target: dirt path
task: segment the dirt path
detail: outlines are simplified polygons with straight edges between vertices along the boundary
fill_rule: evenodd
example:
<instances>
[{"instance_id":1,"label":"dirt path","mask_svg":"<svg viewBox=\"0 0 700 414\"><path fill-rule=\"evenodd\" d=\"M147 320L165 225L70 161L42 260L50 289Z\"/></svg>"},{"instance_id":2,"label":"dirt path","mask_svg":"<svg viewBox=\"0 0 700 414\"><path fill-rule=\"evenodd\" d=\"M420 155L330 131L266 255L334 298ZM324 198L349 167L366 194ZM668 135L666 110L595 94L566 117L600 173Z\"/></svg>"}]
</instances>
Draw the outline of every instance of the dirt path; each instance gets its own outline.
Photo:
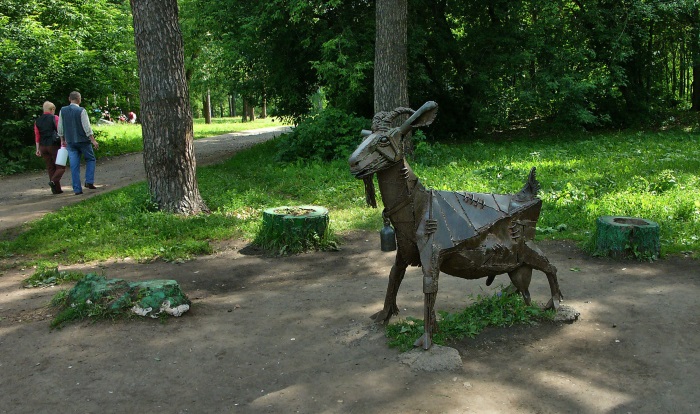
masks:
<instances>
[{"instance_id":1,"label":"dirt path","mask_svg":"<svg viewBox=\"0 0 700 414\"><path fill-rule=\"evenodd\" d=\"M23 289L20 283L33 269L16 269L0 274L0 413L424 413L700 413L700 284L696 261L671 257L655 263L622 262L587 256L569 242L540 242L540 247L559 270L560 286L568 304L582 313L575 324L548 324L489 331L475 339L449 344L459 351L463 364L457 371L418 372L399 362L398 352L387 347L383 332L370 322L369 316L381 308L393 254L380 252L377 233L358 232L346 235L341 250L278 258L257 255L239 239L218 244L214 254L180 264L158 262L146 264L123 260L63 267L131 280L162 278L176 279L194 302L191 310L182 317L162 323L156 320L80 323L57 330L48 329L53 310L46 305L59 288ZM453 312L463 308L470 295L493 291L482 280L468 281L442 275L436 308ZM421 269L410 268L399 293L400 316L422 317ZM531 291L534 301L546 301L548 288L544 275L535 271ZM499 276L493 286L506 283L507 277Z\"/></svg>"},{"instance_id":2,"label":"dirt path","mask_svg":"<svg viewBox=\"0 0 700 414\"><path fill-rule=\"evenodd\" d=\"M20 225L25 222L39 218L48 212L57 210L62 206L75 203L100 193L113 190L141 180L145 180L145 175L142 152L114 157L97 158L96 181L97 190L86 190L82 196L75 196L71 189L71 175L68 169L61 180L64 193L59 195L51 194L46 173L42 171L5 177L0 180L0 232ZM236 152L277 136L289 130L289 127L273 127L214 136L195 141L195 157L198 165L207 165L222 161ZM81 177L84 177L84 163L81 172Z\"/></svg>"}]
</instances>

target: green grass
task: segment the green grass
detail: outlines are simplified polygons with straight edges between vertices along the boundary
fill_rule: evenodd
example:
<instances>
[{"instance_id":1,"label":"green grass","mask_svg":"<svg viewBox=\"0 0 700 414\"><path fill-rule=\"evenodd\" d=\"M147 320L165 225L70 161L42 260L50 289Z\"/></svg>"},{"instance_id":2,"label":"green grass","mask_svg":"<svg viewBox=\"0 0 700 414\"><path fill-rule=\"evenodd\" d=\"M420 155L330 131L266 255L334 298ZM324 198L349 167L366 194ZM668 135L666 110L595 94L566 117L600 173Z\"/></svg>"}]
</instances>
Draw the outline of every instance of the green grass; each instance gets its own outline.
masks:
<instances>
[{"instance_id":1,"label":"green grass","mask_svg":"<svg viewBox=\"0 0 700 414\"><path fill-rule=\"evenodd\" d=\"M534 305L530 306L526 305L520 294L499 292L489 296L477 295L472 304L459 313L450 313L438 310L438 331L433 334L433 342L439 345L443 345L450 341L458 340L468 337L473 338L487 327L507 327L519 324L531 324L546 320L552 320L555 314L554 310L545 311ZM398 348L402 352L412 349L414 343L424 332L424 320L409 317L403 320L390 324L386 327L386 334L389 339L389 346Z\"/></svg>"},{"instance_id":2,"label":"green grass","mask_svg":"<svg viewBox=\"0 0 700 414\"><path fill-rule=\"evenodd\" d=\"M569 133L536 137L511 135L496 141L480 141L457 145L419 144L411 165L426 185L439 189L506 193L520 190L531 166L537 166L544 206L538 227L539 239L572 239L589 248L598 215L620 215L641 217L659 222L661 229L662 255L690 252L697 258L700 246L700 138L696 131L675 129L661 132ZM222 164L198 168L198 182L201 193L213 214L190 217L175 216L154 211L144 182L95 197L46 215L43 219L29 223L17 237L0 242L0 257L23 255L22 261L36 264L61 263L129 257L140 260L164 259L176 261L211 252L211 241L235 237L253 240L260 224L263 209L283 205L318 204L329 209L332 229L339 235L353 229L377 230L381 228L381 211L365 207L362 182L350 176L346 161L284 164L270 162L276 143L269 142L240 153Z\"/></svg>"},{"instance_id":3,"label":"green grass","mask_svg":"<svg viewBox=\"0 0 700 414\"><path fill-rule=\"evenodd\" d=\"M23 281L23 285L28 288L35 287L45 287L59 285L65 283L79 280L83 278L84 274L77 272L59 271L57 266L51 267L47 267L41 266L31 276Z\"/></svg>"},{"instance_id":4,"label":"green grass","mask_svg":"<svg viewBox=\"0 0 700 414\"><path fill-rule=\"evenodd\" d=\"M468 145L452 146L432 146L417 156L422 162L416 171L425 184L439 189L506 192L517 190L531 167L536 165L538 179L543 187L540 195L544 204L538 227L543 238L577 240L591 250L596 218L605 215L636 216L659 222L661 229L662 253L697 252L700 248L700 137L697 131L675 130L660 132L622 132L590 135L580 134L549 136L537 139L521 138L493 143L479 142Z\"/></svg>"},{"instance_id":5,"label":"green grass","mask_svg":"<svg viewBox=\"0 0 700 414\"><path fill-rule=\"evenodd\" d=\"M115 156L123 154L143 151L142 130L140 124L118 124L93 126L96 138L100 143L100 149L96 151L96 156ZM239 118L212 118L211 124L205 124L204 119L199 118L194 119L193 130L195 140L199 139L233 132L286 125L277 119L269 117L265 119L256 119L255 121L242 123Z\"/></svg>"}]
</instances>

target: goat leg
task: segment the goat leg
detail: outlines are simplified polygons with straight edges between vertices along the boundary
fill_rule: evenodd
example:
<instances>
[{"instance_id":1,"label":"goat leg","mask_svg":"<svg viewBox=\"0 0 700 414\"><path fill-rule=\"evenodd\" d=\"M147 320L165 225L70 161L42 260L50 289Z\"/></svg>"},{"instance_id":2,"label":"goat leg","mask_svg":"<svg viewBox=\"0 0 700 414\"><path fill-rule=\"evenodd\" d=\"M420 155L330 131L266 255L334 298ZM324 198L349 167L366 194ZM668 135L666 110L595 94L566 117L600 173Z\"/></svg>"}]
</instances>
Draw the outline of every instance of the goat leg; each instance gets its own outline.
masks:
<instances>
[{"instance_id":1,"label":"goat leg","mask_svg":"<svg viewBox=\"0 0 700 414\"><path fill-rule=\"evenodd\" d=\"M528 241L525 245L525 262L530 266L545 273L549 283L551 293L551 297L544 309L558 309L561 301L563 297L560 291L557 278L557 271L556 267L552 265L537 246L532 241Z\"/></svg>"},{"instance_id":2,"label":"goat leg","mask_svg":"<svg viewBox=\"0 0 700 414\"><path fill-rule=\"evenodd\" d=\"M437 293L426 293L424 296L424 334L414 342L414 347L422 347L424 350L428 350L432 345L432 337L433 333L437 332L437 328L436 315L434 309Z\"/></svg>"},{"instance_id":3,"label":"goat leg","mask_svg":"<svg viewBox=\"0 0 700 414\"><path fill-rule=\"evenodd\" d=\"M397 315L399 311L396 301L397 294L405 274L408 264L397 255L395 261L390 272L389 280L383 309L371 316L371 319L380 324L388 323L392 316Z\"/></svg>"}]
</instances>

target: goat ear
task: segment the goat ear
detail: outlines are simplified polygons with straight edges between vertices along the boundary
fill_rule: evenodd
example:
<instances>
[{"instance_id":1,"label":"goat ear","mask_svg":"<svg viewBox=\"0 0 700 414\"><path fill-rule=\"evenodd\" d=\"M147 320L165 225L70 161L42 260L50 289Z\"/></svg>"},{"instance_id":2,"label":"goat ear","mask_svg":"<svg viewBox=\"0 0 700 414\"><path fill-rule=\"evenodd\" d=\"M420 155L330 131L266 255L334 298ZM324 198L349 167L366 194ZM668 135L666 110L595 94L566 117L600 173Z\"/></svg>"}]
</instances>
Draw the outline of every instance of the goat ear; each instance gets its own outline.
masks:
<instances>
[{"instance_id":1,"label":"goat ear","mask_svg":"<svg viewBox=\"0 0 700 414\"><path fill-rule=\"evenodd\" d=\"M402 135L404 135L409 132L412 128L430 125L436 117L438 106L436 102L432 101L429 101L424 104L403 123L400 128Z\"/></svg>"}]
</instances>

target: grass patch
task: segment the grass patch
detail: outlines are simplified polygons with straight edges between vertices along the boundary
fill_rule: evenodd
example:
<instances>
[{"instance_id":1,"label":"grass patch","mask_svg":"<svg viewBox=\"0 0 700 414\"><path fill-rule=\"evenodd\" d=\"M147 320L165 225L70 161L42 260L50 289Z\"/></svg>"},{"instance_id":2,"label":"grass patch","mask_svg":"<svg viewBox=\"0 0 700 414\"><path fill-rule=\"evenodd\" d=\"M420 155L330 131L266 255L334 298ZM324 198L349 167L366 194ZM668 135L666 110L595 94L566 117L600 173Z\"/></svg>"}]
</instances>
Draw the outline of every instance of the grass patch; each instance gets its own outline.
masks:
<instances>
[{"instance_id":1,"label":"grass patch","mask_svg":"<svg viewBox=\"0 0 700 414\"><path fill-rule=\"evenodd\" d=\"M37 287L45 287L59 285L65 283L79 280L83 278L84 274L77 272L59 271L57 267L39 267L31 276L23 281L23 285L28 288Z\"/></svg>"},{"instance_id":2,"label":"grass patch","mask_svg":"<svg viewBox=\"0 0 700 414\"><path fill-rule=\"evenodd\" d=\"M143 151L142 129L140 124L118 124L93 126L96 138L100 143L100 148L95 151L97 157L104 156L112 156ZM241 122L239 118L213 118L211 124L206 124L202 118L194 119L193 124L194 140L228 133L270 127L282 126L287 124L273 118L257 119L251 122Z\"/></svg>"},{"instance_id":3,"label":"grass patch","mask_svg":"<svg viewBox=\"0 0 700 414\"><path fill-rule=\"evenodd\" d=\"M459 313L450 313L438 310L438 330L433 336L434 343L440 345L467 337L473 338L487 327L507 327L519 324L532 324L545 320L552 320L555 314L554 310L545 311L536 306L527 306L520 295L516 293L503 293L499 292L489 296L478 295L472 304ZM405 320L390 324L386 327L386 334L389 339L389 346L398 348L402 352L412 349L414 343L424 332L424 320L409 317Z\"/></svg>"},{"instance_id":4,"label":"grass patch","mask_svg":"<svg viewBox=\"0 0 700 414\"><path fill-rule=\"evenodd\" d=\"M595 220L602 215L636 216L655 221L661 226L661 255L690 252L697 258L700 245L700 136L695 132L678 128L667 131L558 134L536 137L512 135L495 141L477 141L460 144L419 144L411 166L426 186L442 190L509 193L519 191L531 166L536 166L542 189L540 195L544 203L538 227L538 239L573 239L589 249L595 232ZM252 240L257 235L264 208L285 205L321 205L329 210L330 223L337 234L356 229L379 231L382 225L381 211L366 207L362 182L351 177L346 161L281 163L272 162L276 142L270 141L239 153L224 163L198 168L197 175L200 192L213 213L189 217L175 216L154 211L145 182L94 197L27 224L16 234L0 236L0 257L24 255L24 265L47 260L63 263L129 257L139 260L161 259L177 261L212 252L211 242L234 237Z\"/></svg>"},{"instance_id":5,"label":"grass patch","mask_svg":"<svg viewBox=\"0 0 700 414\"><path fill-rule=\"evenodd\" d=\"M325 232L320 235L317 233L305 234L295 231L282 234L269 227L265 227L261 226L253 241L254 244L272 253L280 256L300 253L314 250L327 251L338 251L338 242L335 234L330 227L327 227Z\"/></svg>"}]
</instances>

